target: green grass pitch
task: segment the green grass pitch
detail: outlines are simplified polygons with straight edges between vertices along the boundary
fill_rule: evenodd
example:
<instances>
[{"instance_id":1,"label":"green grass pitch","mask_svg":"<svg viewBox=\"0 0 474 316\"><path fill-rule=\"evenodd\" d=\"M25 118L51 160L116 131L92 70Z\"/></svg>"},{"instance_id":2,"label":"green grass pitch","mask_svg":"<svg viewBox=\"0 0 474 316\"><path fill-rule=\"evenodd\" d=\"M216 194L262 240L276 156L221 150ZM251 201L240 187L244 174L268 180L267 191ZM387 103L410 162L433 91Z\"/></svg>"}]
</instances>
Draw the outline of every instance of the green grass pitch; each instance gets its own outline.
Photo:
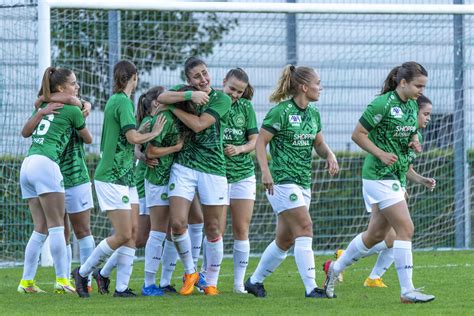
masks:
<instances>
[{"instance_id":1,"label":"green grass pitch","mask_svg":"<svg viewBox=\"0 0 474 316\"><path fill-rule=\"evenodd\" d=\"M436 295L436 301L427 304L405 305L399 303L399 287L395 271L393 267L385 274L384 282L390 287L385 289L363 288L363 283L376 259L376 255L362 260L344 272L344 282L336 286L337 299L305 299L302 281L301 282L293 257L289 256L273 275L266 280L267 298L258 299L250 295L241 295L233 294L232 259L225 259L223 265L219 282L219 289L221 293L218 297L207 297L196 291L191 297L170 296L160 297L115 298L92 293L91 299L81 299L74 295L60 295L52 293L54 274L53 268L38 268L37 285L50 293L35 295L23 295L15 292L22 273L21 267L0 269L0 303L2 316L15 314L30 315L56 314L69 315L79 314L86 315L101 315L105 314L122 315L296 315L468 315L474 315L474 251L447 251L445 252L414 252L414 283L416 287L425 286L425 292ZM135 264L130 286L139 294L143 279L143 261ZM316 256L317 280L319 286L323 286L324 276L320 266L329 256ZM254 257L250 261L248 274L252 272L258 262L258 258ZM176 272L174 281L179 287L180 278ZM176 270L180 274L182 269L179 263ZM114 280L110 286L113 290Z\"/></svg>"}]
</instances>

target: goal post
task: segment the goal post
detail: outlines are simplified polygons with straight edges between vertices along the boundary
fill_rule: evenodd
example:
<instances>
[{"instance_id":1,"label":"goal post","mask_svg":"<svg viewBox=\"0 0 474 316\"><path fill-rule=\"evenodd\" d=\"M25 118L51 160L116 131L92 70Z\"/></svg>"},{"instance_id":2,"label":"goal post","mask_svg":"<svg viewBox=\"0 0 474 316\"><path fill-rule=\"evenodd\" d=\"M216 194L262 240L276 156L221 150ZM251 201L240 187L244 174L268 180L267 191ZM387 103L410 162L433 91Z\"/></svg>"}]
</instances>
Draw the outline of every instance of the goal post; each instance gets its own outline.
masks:
<instances>
[{"instance_id":1,"label":"goal post","mask_svg":"<svg viewBox=\"0 0 474 316\"><path fill-rule=\"evenodd\" d=\"M254 104L259 126L271 105L268 98L284 66L289 62L314 67L321 74L323 89L321 98L316 105L320 109L326 142L336 151L342 172L336 178L330 178L324 168L324 161L315 157L313 172L311 215L314 225L314 250L329 251L347 244L356 233L365 230L368 220L362 201L361 185L362 151L350 140L351 133L366 105L379 93L383 81L391 68L405 61L416 60L428 68L429 78L426 94L433 101L434 117L423 135L426 151L415 162L415 169L420 173L437 179L438 187L433 193L418 185L409 184L409 206L416 226L414 248L470 248L472 206L474 202L471 196L474 140L474 79L474 5L418 4L297 3L132 1L38 0L37 5L36 82L40 81L45 68L52 64L70 68L76 73L83 97L91 99L94 107L87 123L94 136L94 145L85 147L91 157L88 163L92 174L97 162L104 105L110 93L109 68L113 63L114 48L121 58L133 60L140 72L137 95L154 85L170 87L182 81L183 61L192 54L197 54L207 60L214 88L222 88L222 80L229 69L240 66L246 70L255 89ZM0 260L18 260L32 224L15 223L15 215L25 219L26 204L19 197L19 189L13 187L25 148L11 146L1 153L16 157L9 174L2 174L12 189L9 220L4 232L20 226L25 232L18 243L9 245ZM274 237L275 217L259 184L250 234L252 252L259 254ZM92 213L91 223L94 235L99 241L110 233L110 224L97 208ZM227 254L232 250L232 233L229 225L224 240ZM21 119L5 123L5 131L18 129ZM110 11L116 12L117 34L112 34ZM32 111L26 101L21 110L25 117ZM113 48L110 42L113 35L119 43ZM257 183L260 179L260 171L256 165ZM6 242L13 238L5 235Z\"/></svg>"}]
</instances>

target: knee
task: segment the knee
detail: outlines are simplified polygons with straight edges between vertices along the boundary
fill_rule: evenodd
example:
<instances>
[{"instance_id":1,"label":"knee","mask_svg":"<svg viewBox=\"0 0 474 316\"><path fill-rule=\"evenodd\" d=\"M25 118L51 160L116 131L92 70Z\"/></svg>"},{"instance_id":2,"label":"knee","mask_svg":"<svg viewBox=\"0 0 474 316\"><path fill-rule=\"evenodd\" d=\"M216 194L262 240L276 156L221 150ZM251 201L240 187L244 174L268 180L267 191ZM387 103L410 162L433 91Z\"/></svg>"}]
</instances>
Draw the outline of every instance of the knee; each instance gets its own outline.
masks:
<instances>
[{"instance_id":1,"label":"knee","mask_svg":"<svg viewBox=\"0 0 474 316\"><path fill-rule=\"evenodd\" d=\"M294 240L293 239L283 238L279 238L277 237L275 241L277 246L282 250L284 251L288 251L294 244Z\"/></svg>"},{"instance_id":2,"label":"knee","mask_svg":"<svg viewBox=\"0 0 474 316\"><path fill-rule=\"evenodd\" d=\"M233 233L234 239L240 240L244 240L248 239L248 227L236 226L234 226L233 229Z\"/></svg>"},{"instance_id":3,"label":"knee","mask_svg":"<svg viewBox=\"0 0 474 316\"><path fill-rule=\"evenodd\" d=\"M187 228L187 224L185 220L175 219L174 219L170 221L170 223L171 229L173 234L179 235L184 234Z\"/></svg>"},{"instance_id":4,"label":"knee","mask_svg":"<svg viewBox=\"0 0 474 316\"><path fill-rule=\"evenodd\" d=\"M299 226L299 231L297 235L298 236L313 236L313 224L311 220L308 220L304 222Z\"/></svg>"},{"instance_id":5,"label":"knee","mask_svg":"<svg viewBox=\"0 0 474 316\"><path fill-rule=\"evenodd\" d=\"M217 222L210 222L212 223L207 223L204 228L206 236L208 240L213 240L218 238L221 236L221 232L219 223Z\"/></svg>"},{"instance_id":6,"label":"knee","mask_svg":"<svg viewBox=\"0 0 474 316\"><path fill-rule=\"evenodd\" d=\"M413 223L410 222L410 223L406 225L401 229L400 228L400 233L397 233L398 236L401 237L406 240L412 240L414 233L414 227Z\"/></svg>"},{"instance_id":7,"label":"knee","mask_svg":"<svg viewBox=\"0 0 474 316\"><path fill-rule=\"evenodd\" d=\"M148 239L148 234L138 234L136 240L136 248L141 248L145 246Z\"/></svg>"},{"instance_id":8,"label":"knee","mask_svg":"<svg viewBox=\"0 0 474 316\"><path fill-rule=\"evenodd\" d=\"M86 225L87 226L77 227L74 231L74 233L77 239L81 239L90 235L91 235L91 233L90 228Z\"/></svg>"},{"instance_id":9,"label":"knee","mask_svg":"<svg viewBox=\"0 0 474 316\"><path fill-rule=\"evenodd\" d=\"M116 232L116 238L119 244L123 245L124 244L129 242L132 238L132 229L129 229L122 232Z\"/></svg>"}]
</instances>

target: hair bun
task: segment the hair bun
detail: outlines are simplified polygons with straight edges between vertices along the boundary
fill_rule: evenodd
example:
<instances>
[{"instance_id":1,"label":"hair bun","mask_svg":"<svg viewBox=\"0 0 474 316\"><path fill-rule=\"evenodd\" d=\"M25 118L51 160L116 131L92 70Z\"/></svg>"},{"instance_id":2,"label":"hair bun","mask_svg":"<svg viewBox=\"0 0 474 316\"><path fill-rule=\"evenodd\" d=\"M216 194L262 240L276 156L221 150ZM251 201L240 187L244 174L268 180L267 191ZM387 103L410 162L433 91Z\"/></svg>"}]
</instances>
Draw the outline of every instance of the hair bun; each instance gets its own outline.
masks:
<instances>
[{"instance_id":1,"label":"hair bun","mask_svg":"<svg viewBox=\"0 0 474 316\"><path fill-rule=\"evenodd\" d=\"M293 71L291 72L295 71L296 67L294 65L290 65L289 69L291 70L289 71Z\"/></svg>"}]
</instances>

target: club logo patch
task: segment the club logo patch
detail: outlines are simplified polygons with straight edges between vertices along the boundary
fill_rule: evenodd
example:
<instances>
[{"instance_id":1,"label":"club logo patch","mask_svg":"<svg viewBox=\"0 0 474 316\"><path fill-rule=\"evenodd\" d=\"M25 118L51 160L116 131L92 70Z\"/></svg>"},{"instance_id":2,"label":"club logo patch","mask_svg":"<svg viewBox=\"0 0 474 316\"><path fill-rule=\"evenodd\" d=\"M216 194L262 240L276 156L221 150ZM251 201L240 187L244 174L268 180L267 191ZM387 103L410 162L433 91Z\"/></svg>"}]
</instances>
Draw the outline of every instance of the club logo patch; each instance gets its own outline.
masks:
<instances>
[{"instance_id":1,"label":"club logo patch","mask_svg":"<svg viewBox=\"0 0 474 316\"><path fill-rule=\"evenodd\" d=\"M166 193L162 193L161 196L161 200L165 201L168 200L168 194Z\"/></svg>"},{"instance_id":2,"label":"club logo patch","mask_svg":"<svg viewBox=\"0 0 474 316\"><path fill-rule=\"evenodd\" d=\"M129 197L125 195L125 196L122 197L122 202L124 203L128 203L129 201Z\"/></svg>"},{"instance_id":3,"label":"club logo patch","mask_svg":"<svg viewBox=\"0 0 474 316\"><path fill-rule=\"evenodd\" d=\"M399 191L400 188L398 184L397 183L393 183L392 186L392 190L396 192Z\"/></svg>"},{"instance_id":4,"label":"club logo patch","mask_svg":"<svg viewBox=\"0 0 474 316\"><path fill-rule=\"evenodd\" d=\"M401 109L402 108L397 107L393 107L390 112L393 117L397 118L401 118L403 117L403 113Z\"/></svg>"},{"instance_id":5,"label":"club logo patch","mask_svg":"<svg viewBox=\"0 0 474 316\"><path fill-rule=\"evenodd\" d=\"M289 197L290 201L295 202L293 201L297 201L298 197L295 193L292 193Z\"/></svg>"},{"instance_id":6,"label":"club logo patch","mask_svg":"<svg viewBox=\"0 0 474 316\"><path fill-rule=\"evenodd\" d=\"M245 117L242 115L237 115L234 120L236 127L243 127L245 124Z\"/></svg>"},{"instance_id":7,"label":"club logo patch","mask_svg":"<svg viewBox=\"0 0 474 316\"><path fill-rule=\"evenodd\" d=\"M174 182L173 184L172 182L169 186L169 190L171 191L174 190L175 186Z\"/></svg>"}]
</instances>

